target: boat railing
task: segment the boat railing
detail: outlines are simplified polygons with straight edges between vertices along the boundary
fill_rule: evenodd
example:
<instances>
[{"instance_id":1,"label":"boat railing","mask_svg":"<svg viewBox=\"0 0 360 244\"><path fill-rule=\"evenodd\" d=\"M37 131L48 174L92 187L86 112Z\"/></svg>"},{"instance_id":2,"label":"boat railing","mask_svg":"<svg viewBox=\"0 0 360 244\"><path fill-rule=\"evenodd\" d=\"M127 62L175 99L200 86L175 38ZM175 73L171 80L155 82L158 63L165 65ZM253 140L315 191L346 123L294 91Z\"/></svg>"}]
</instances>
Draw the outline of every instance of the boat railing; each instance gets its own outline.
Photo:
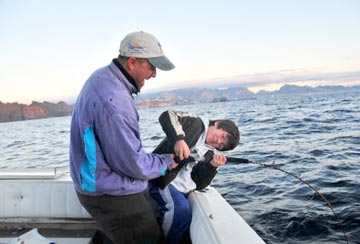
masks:
<instances>
[{"instance_id":1,"label":"boat railing","mask_svg":"<svg viewBox=\"0 0 360 244\"><path fill-rule=\"evenodd\" d=\"M0 180L13 179L55 179L61 176L69 173L68 167L56 167L52 168L18 168L4 169L0 169Z\"/></svg>"}]
</instances>

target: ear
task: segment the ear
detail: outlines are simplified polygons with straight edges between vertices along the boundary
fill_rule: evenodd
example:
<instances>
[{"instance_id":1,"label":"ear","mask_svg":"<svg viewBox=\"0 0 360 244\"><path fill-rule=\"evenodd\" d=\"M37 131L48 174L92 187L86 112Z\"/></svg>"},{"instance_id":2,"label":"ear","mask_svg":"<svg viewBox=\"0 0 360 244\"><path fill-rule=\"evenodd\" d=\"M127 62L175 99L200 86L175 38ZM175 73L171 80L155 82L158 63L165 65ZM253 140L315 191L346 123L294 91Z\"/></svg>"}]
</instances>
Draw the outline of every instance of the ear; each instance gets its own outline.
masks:
<instances>
[{"instance_id":1,"label":"ear","mask_svg":"<svg viewBox=\"0 0 360 244\"><path fill-rule=\"evenodd\" d=\"M134 57L130 57L127 61L127 65L129 70L131 71L134 70L136 62L136 58Z\"/></svg>"}]
</instances>

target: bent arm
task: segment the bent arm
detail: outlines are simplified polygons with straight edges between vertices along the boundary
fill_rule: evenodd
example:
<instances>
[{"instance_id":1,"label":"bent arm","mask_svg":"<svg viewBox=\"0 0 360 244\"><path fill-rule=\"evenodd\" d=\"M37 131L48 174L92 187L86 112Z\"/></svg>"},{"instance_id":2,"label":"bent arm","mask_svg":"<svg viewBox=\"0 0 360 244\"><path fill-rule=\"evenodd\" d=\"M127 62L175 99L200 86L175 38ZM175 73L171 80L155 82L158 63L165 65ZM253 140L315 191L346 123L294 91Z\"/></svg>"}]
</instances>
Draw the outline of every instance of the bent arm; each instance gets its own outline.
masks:
<instances>
[{"instance_id":1,"label":"bent arm","mask_svg":"<svg viewBox=\"0 0 360 244\"><path fill-rule=\"evenodd\" d=\"M174 163L173 159L171 158L169 154L165 154L161 155L153 153L146 153L143 149L140 137L140 129L137 120L129 116L125 117L120 114L113 114L98 131L98 139L106 161L116 173L137 179L141 179L145 180L152 179L164 174L167 169L173 167Z\"/></svg>"},{"instance_id":2,"label":"bent arm","mask_svg":"<svg viewBox=\"0 0 360 244\"><path fill-rule=\"evenodd\" d=\"M183 112L171 110L167 110L160 115L159 120L163 130L167 136L169 145L173 148L173 152L182 160L189 157L190 153L190 149L188 144L185 140L186 136L186 126L190 126L193 121L197 120L197 116L187 112Z\"/></svg>"}]
</instances>

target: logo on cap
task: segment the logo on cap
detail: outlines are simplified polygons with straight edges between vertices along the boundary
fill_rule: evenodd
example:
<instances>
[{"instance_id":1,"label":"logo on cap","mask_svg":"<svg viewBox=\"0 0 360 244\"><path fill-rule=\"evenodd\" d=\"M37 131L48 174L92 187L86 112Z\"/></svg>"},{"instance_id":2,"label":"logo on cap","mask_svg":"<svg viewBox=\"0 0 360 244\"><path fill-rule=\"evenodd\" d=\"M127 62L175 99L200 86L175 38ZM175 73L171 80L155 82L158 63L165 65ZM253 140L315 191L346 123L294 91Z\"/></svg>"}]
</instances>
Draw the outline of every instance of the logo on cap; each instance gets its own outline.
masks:
<instances>
[{"instance_id":1,"label":"logo on cap","mask_svg":"<svg viewBox=\"0 0 360 244\"><path fill-rule=\"evenodd\" d=\"M136 54L140 54L144 52L144 48L142 44L141 46L141 43L137 42L132 42L134 43L129 43L129 48L130 52Z\"/></svg>"}]
</instances>

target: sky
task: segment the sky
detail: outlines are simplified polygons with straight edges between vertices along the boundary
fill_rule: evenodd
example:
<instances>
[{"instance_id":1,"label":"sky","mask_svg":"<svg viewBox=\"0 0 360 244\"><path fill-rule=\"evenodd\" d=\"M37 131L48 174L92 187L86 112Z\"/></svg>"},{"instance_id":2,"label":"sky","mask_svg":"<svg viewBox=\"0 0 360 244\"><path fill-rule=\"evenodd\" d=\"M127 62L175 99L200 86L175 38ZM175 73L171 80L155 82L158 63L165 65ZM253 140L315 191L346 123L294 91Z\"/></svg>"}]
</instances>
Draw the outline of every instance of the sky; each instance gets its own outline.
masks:
<instances>
[{"instance_id":1,"label":"sky","mask_svg":"<svg viewBox=\"0 0 360 244\"><path fill-rule=\"evenodd\" d=\"M261 90L275 91L285 84L317 86L322 85L340 85L349 86L360 85L360 0L233 0L214 1L210 0L155 1L141 0L135 1L105 0L101 1L87 0L0 0L0 101L4 103L18 102L28 104L32 101L73 101L80 91L87 78L97 69L109 64L113 58L117 57L121 40L129 33L140 30L151 33L158 38L167 57L175 64L176 68L170 71L157 71L157 77L146 81L141 93L195 86L224 86L233 83L243 86L254 92Z\"/></svg>"}]
</instances>

